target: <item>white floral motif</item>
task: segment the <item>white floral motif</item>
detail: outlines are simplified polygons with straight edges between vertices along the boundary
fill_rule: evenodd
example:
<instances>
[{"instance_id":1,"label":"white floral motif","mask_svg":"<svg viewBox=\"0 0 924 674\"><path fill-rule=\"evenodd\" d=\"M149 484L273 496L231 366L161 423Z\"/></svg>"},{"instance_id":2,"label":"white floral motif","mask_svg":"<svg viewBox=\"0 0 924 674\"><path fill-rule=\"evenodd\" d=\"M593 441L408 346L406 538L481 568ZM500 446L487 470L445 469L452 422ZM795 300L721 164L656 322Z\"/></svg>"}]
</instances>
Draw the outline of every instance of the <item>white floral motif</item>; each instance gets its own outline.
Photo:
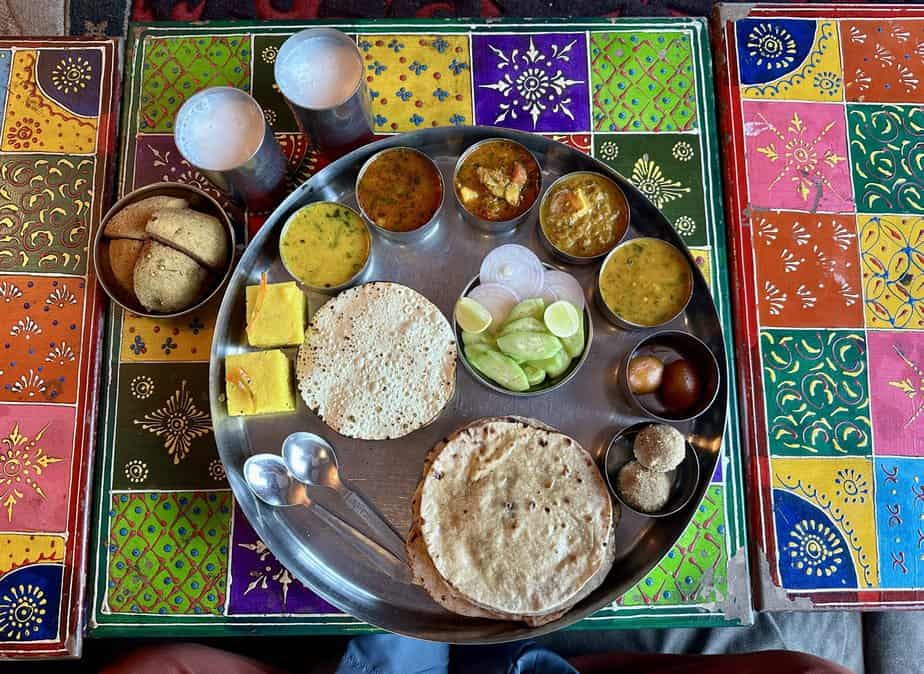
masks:
<instances>
[{"instance_id":1,"label":"white floral motif","mask_svg":"<svg viewBox=\"0 0 924 674\"><path fill-rule=\"evenodd\" d=\"M0 300L6 303L10 303L13 300L22 296L22 291L15 285L6 281L0 282Z\"/></svg>"},{"instance_id":2,"label":"white floral motif","mask_svg":"<svg viewBox=\"0 0 924 674\"><path fill-rule=\"evenodd\" d=\"M74 361L76 357L72 348L64 341L59 344L54 345L46 356L45 361L51 363L55 363L63 367L66 363Z\"/></svg>"},{"instance_id":3,"label":"white floral motif","mask_svg":"<svg viewBox=\"0 0 924 674\"><path fill-rule=\"evenodd\" d=\"M574 116L570 108L572 100L568 93L569 88L585 83L580 80L573 80L565 76L560 68L554 71L556 62L569 62L576 39L562 47L552 44L548 56L536 48L531 36L528 49L522 52L518 49L511 50L509 56L491 44L487 46L498 57L497 71L507 70L496 82L478 86L496 91L509 101L499 105L499 113L494 121L495 125L509 119L516 120L520 112L527 114L532 120L534 129L545 110L564 115L573 120Z\"/></svg>"},{"instance_id":4,"label":"white floral motif","mask_svg":"<svg viewBox=\"0 0 924 674\"><path fill-rule=\"evenodd\" d=\"M866 43L867 35L860 31L860 29L855 26L852 26L849 31L850 38L852 42L860 44Z\"/></svg>"},{"instance_id":5,"label":"white floral motif","mask_svg":"<svg viewBox=\"0 0 924 674\"><path fill-rule=\"evenodd\" d=\"M268 64L274 63L278 55L278 49L275 45L270 45L261 50L261 57L264 62Z\"/></svg>"},{"instance_id":6,"label":"white floral motif","mask_svg":"<svg viewBox=\"0 0 924 674\"><path fill-rule=\"evenodd\" d=\"M870 88L872 80L870 76L861 68L857 68L854 77L854 82L860 92L865 91Z\"/></svg>"},{"instance_id":7,"label":"white floral motif","mask_svg":"<svg viewBox=\"0 0 924 674\"><path fill-rule=\"evenodd\" d=\"M805 257L797 258L795 254L787 248L784 248L780 255L784 263L784 268L786 272L795 272L801 264L805 261Z\"/></svg>"},{"instance_id":8,"label":"white floral motif","mask_svg":"<svg viewBox=\"0 0 924 674\"><path fill-rule=\"evenodd\" d=\"M884 46L877 44L874 51L874 58L884 64L890 66L894 65L894 55Z\"/></svg>"},{"instance_id":9,"label":"white floral motif","mask_svg":"<svg viewBox=\"0 0 924 674\"><path fill-rule=\"evenodd\" d=\"M899 82L905 87L906 91L910 93L916 91L920 81L915 77L913 72L906 65L898 65L899 77Z\"/></svg>"},{"instance_id":10,"label":"white floral motif","mask_svg":"<svg viewBox=\"0 0 924 674\"><path fill-rule=\"evenodd\" d=\"M677 231L684 236L689 236L693 234L696 228L696 223L694 219L685 215L678 217L674 224Z\"/></svg>"},{"instance_id":11,"label":"white floral motif","mask_svg":"<svg viewBox=\"0 0 924 674\"><path fill-rule=\"evenodd\" d=\"M73 305L77 303L77 299L75 295L69 291L66 285L63 285L51 291L45 301L46 304L50 306L56 306L63 309L68 305Z\"/></svg>"},{"instance_id":12,"label":"white floral motif","mask_svg":"<svg viewBox=\"0 0 924 674\"><path fill-rule=\"evenodd\" d=\"M850 285L846 280L841 280L838 287L838 291L844 300L847 307L853 306L859 300L859 295Z\"/></svg>"},{"instance_id":13,"label":"white floral motif","mask_svg":"<svg viewBox=\"0 0 924 674\"><path fill-rule=\"evenodd\" d=\"M226 474L222 462L218 459L213 459L210 463L208 469L209 475L216 481L222 481L226 480Z\"/></svg>"},{"instance_id":14,"label":"white floral motif","mask_svg":"<svg viewBox=\"0 0 924 674\"><path fill-rule=\"evenodd\" d=\"M685 162L690 161L694 155L693 147L685 141L678 141L674 146L672 150L672 154L677 161Z\"/></svg>"},{"instance_id":15,"label":"white floral motif","mask_svg":"<svg viewBox=\"0 0 924 674\"><path fill-rule=\"evenodd\" d=\"M32 398L39 394L47 392L46 382L34 370L30 369L28 375L22 375L10 386L10 390L14 393L25 393L28 397Z\"/></svg>"},{"instance_id":16,"label":"white floral motif","mask_svg":"<svg viewBox=\"0 0 924 674\"><path fill-rule=\"evenodd\" d=\"M135 459L128 461L124 468L124 473L127 479L133 483L140 483L147 479L149 472L147 465L144 461Z\"/></svg>"},{"instance_id":17,"label":"white floral motif","mask_svg":"<svg viewBox=\"0 0 924 674\"><path fill-rule=\"evenodd\" d=\"M837 222L834 227L832 238L836 245L843 250L847 250L853 246L855 241L856 235L841 223ZM846 266L850 266L849 262Z\"/></svg>"},{"instance_id":18,"label":"white floral motif","mask_svg":"<svg viewBox=\"0 0 924 674\"><path fill-rule=\"evenodd\" d=\"M786 68L794 62L797 51L796 43L790 32L783 27L775 24L766 23L755 26L748 36L746 45L750 56L756 59L756 64L770 70Z\"/></svg>"},{"instance_id":19,"label":"white floral motif","mask_svg":"<svg viewBox=\"0 0 924 674\"><path fill-rule=\"evenodd\" d=\"M765 289L766 299L769 304L769 313L775 316L780 314L785 306L788 296L779 289L776 285L769 281L765 281L764 291Z\"/></svg>"},{"instance_id":20,"label":"white floral motif","mask_svg":"<svg viewBox=\"0 0 924 674\"><path fill-rule=\"evenodd\" d=\"M813 308L815 306L817 299L812 293L810 289L801 283L796 292L800 299L801 303L803 309Z\"/></svg>"},{"instance_id":21,"label":"white floral motif","mask_svg":"<svg viewBox=\"0 0 924 674\"><path fill-rule=\"evenodd\" d=\"M814 520L801 520L789 533L791 539L787 544L792 563L800 570L804 571L806 575L819 577L833 575L842 563L846 553L831 528Z\"/></svg>"},{"instance_id":22,"label":"white floral motif","mask_svg":"<svg viewBox=\"0 0 924 674\"><path fill-rule=\"evenodd\" d=\"M609 160L614 160L618 157L619 151L619 146L613 141L604 141L600 146L599 151L601 158Z\"/></svg>"},{"instance_id":23,"label":"white floral motif","mask_svg":"<svg viewBox=\"0 0 924 674\"><path fill-rule=\"evenodd\" d=\"M144 375L138 375L132 379L129 386L131 393L136 399L141 400L149 398L155 391L154 383L152 378Z\"/></svg>"},{"instance_id":24,"label":"white floral motif","mask_svg":"<svg viewBox=\"0 0 924 674\"><path fill-rule=\"evenodd\" d=\"M792 227L794 239L799 246L805 245L810 241L811 237L809 233L806 229L799 221L794 222Z\"/></svg>"},{"instance_id":25,"label":"white floral motif","mask_svg":"<svg viewBox=\"0 0 924 674\"><path fill-rule=\"evenodd\" d=\"M22 336L27 340L34 336L42 333L42 329L38 325L32 318L27 316L27 317L18 321L11 327L10 332L11 336Z\"/></svg>"},{"instance_id":26,"label":"white floral motif","mask_svg":"<svg viewBox=\"0 0 924 674\"><path fill-rule=\"evenodd\" d=\"M762 218L758 224L759 234L765 241L765 245L771 245L776 239L779 230L775 224L765 218Z\"/></svg>"}]
</instances>

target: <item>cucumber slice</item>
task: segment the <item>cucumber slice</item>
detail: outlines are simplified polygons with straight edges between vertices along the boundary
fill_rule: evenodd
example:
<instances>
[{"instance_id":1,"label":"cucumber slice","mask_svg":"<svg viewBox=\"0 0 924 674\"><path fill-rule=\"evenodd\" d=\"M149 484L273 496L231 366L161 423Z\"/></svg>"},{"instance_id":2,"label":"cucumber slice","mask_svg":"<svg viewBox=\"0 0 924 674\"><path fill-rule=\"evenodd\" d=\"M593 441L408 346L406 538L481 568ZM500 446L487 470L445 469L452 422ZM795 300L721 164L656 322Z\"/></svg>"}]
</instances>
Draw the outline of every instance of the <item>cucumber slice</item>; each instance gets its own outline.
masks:
<instances>
[{"instance_id":1,"label":"cucumber slice","mask_svg":"<svg viewBox=\"0 0 924 674\"><path fill-rule=\"evenodd\" d=\"M545 302L543 298L534 298L526 299L517 304L511 311L506 320L506 324L526 317L534 318L540 322L543 318L545 307Z\"/></svg>"},{"instance_id":2,"label":"cucumber slice","mask_svg":"<svg viewBox=\"0 0 924 674\"><path fill-rule=\"evenodd\" d=\"M496 339L488 332L474 333L463 331L461 333L463 344L467 346L475 344L487 345L491 348L496 348Z\"/></svg>"},{"instance_id":3,"label":"cucumber slice","mask_svg":"<svg viewBox=\"0 0 924 674\"><path fill-rule=\"evenodd\" d=\"M531 317L525 317L512 321L508 321L503 324L498 335L503 335L515 332L548 332L543 322Z\"/></svg>"},{"instance_id":4,"label":"cucumber slice","mask_svg":"<svg viewBox=\"0 0 924 674\"><path fill-rule=\"evenodd\" d=\"M465 347L465 355L469 363L479 372L489 379L509 390L519 392L527 390L530 385L526 375L521 367L508 357L499 352L482 345L475 345Z\"/></svg>"},{"instance_id":5,"label":"cucumber slice","mask_svg":"<svg viewBox=\"0 0 924 674\"><path fill-rule=\"evenodd\" d=\"M527 378L528 383L531 387L540 384L545 380L546 376L545 370L534 366L528 363L524 363L521 367Z\"/></svg>"},{"instance_id":6,"label":"cucumber slice","mask_svg":"<svg viewBox=\"0 0 924 674\"><path fill-rule=\"evenodd\" d=\"M530 361L528 364L534 367L543 369L550 379L554 379L560 377L568 368L572 360L565 351L561 350L550 358Z\"/></svg>"},{"instance_id":7,"label":"cucumber slice","mask_svg":"<svg viewBox=\"0 0 924 674\"><path fill-rule=\"evenodd\" d=\"M583 352L586 344L585 339L584 317L582 315L579 322L579 328L575 334L566 338L560 338L564 348L568 355L572 358L578 358Z\"/></svg>"},{"instance_id":8,"label":"cucumber slice","mask_svg":"<svg viewBox=\"0 0 924 674\"><path fill-rule=\"evenodd\" d=\"M505 354L529 361L549 358L562 351L563 347L561 341L551 334L535 332L512 332L497 338L498 349Z\"/></svg>"}]
</instances>

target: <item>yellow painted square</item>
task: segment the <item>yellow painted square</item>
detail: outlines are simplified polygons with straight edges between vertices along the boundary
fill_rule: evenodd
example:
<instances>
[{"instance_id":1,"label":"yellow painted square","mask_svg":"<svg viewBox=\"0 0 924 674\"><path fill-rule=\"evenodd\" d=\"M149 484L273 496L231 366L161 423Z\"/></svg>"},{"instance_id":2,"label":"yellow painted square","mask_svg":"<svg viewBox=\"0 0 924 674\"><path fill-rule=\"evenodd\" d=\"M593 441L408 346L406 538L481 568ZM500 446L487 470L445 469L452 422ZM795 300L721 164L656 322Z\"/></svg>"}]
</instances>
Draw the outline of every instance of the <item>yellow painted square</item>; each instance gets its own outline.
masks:
<instances>
[{"instance_id":1,"label":"yellow painted square","mask_svg":"<svg viewBox=\"0 0 924 674\"><path fill-rule=\"evenodd\" d=\"M867 458L791 458L783 459L774 457L771 461L773 488L785 490L804 500L824 512L837 527L847 542L860 587L878 587L879 581L872 460Z\"/></svg>"},{"instance_id":2,"label":"yellow painted square","mask_svg":"<svg viewBox=\"0 0 924 674\"><path fill-rule=\"evenodd\" d=\"M689 249L697 266L703 275L708 286L711 291L712 285L712 272L711 251L711 247L690 247Z\"/></svg>"},{"instance_id":3,"label":"yellow painted square","mask_svg":"<svg viewBox=\"0 0 924 674\"><path fill-rule=\"evenodd\" d=\"M759 85L742 85L741 89L742 97L750 99L765 99L840 102L844 100L843 68L841 63L838 31L836 21L818 21L814 41L808 54L799 66L776 79Z\"/></svg>"},{"instance_id":4,"label":"yellow painted square","mask_svg":"<svg viewBox=\"0 0 924 674\"><path fill-rule=\"evenodd\" d=\"M221 300L221 293L200 309L190 314L174 318L155 319L138 316L126 311L123 319L120 352L121 362L160 362L169 361L192 362L208 362L216 317Z\"/></svg>"},{"instance_id":5,"label":"yellow painted square","mask_svg":"<svg viewBox=\"0 0 924 674\"><path fill-rule=\"evenodd\" d=\"M376 133L387 133L411 131L438 126L472 124L473 108L471 82L471 60L468 39L465 35L402 34L382 35L359 35L358 43L363 55L366 79L372 98Z\"/></svg>"},{"instance_id":6,"label":"yellow painted square","mask_svg":"<svg viewBox=\"0 0 924 674\"><path fill-rule=\"evenodd\" d=\"M924 216L877 215L873 216L857 216L862 267L862 276L864 307L866 326L870 328L909 329L924 329L924 275L920 272L924 264Z\"/></svg>"},{"instance_id":7,"label":"yellow painted square","mask_svg":"<svg viewBox=\"0 0 924 674\"><path fill-rule=\"evenodd\" d=\"M34 563L59 562L64 560L66 542L63 536L50 534L32 533L27 534L13 533L0 533L0 558L0 575L8 572Z\"/></svg>"}]
</instances>

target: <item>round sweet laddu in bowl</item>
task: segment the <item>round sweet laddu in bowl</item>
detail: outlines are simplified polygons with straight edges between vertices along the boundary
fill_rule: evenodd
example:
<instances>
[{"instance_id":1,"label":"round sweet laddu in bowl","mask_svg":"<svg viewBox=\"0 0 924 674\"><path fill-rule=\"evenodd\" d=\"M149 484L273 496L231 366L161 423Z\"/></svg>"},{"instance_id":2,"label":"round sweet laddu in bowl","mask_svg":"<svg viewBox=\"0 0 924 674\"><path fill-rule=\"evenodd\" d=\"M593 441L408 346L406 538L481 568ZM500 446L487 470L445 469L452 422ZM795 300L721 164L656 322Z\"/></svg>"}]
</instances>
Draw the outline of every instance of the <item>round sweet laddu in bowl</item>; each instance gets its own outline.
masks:
<instances>
[{"instance_id":1,"label":"round sweet laddu in bowl","mask_svg":"<svg viewBox=\"0 0 924 674\"><path fill-rule=\"evenodd\" d=\"M628 427L616 433L609 443L604 458L604 473L611 492L619 503L633 512L646 517L658 518L672 515L683 509L694 495L699 481L699 461L695 450L689 442L684 441L685 450L682 461L673 469L665 471L651 470L642 463L635 447L636 440L640 433L654 425L643 421Z\"/></svg>"},{"instance_id":2,"label":"round sweet laddu in bowl","mask_svg":"<svg viewBox=\"0 0 924 674\"><path fill-rule=\"evenodd\" d=\"M678 331L658 331L644 338L625 354L620 365L618 379L628 402L648 416L667 423L691 420L699 416L711 407L718 393L720 377L719 365L715 355L703 341L689 333Z\"/></svg>"},{"instance_id":3,"label":"round sweet laddu in bowl","mask_svg":"<svg viewBox=\"0 0 924 674\"><path fill-rule=\"evenodd\" d=\"M214 297L227 281L234 267L235 233L230 217L212 196L191 185L163 182L139 188L119 199L103 217L93 240L92 258L100 285L111 300L132 313L149 318L170 318L196 311Z\"/></svg>"}]
</instances>

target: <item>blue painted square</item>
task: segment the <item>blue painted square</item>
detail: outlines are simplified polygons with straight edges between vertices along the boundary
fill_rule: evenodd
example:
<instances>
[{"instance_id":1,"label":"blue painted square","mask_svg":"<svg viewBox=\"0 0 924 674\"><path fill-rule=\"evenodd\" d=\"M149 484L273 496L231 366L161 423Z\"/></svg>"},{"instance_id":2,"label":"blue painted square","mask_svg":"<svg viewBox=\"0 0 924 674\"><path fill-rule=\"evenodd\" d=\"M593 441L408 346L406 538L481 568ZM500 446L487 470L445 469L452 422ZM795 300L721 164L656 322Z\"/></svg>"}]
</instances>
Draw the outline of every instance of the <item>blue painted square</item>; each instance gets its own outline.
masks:
<instances>
[{"instance_id":1,"label":"blue painted square","mask_svg":"<svg viewBox=\"0 0 924 674\"><path fill-rule=\"evenodd\" d=\"M879 551L880 583L883 588L921 588L924 584L924 458L877 458L875 466L876 519Z\"/></svg>"},{"instance_id":2,"label":"blue painted square","mask_svg":"<svg viewBox=\"0 0 924 674\"><path fill-rule=\"evenodd\" d=\"M9 85L10 71L12 63L12 54L10 49L0 49L0 128L2 126L5 115L5 106Z\"/></svg>"},{"instance_id":3,"label":"blue painted square","mask_svg":"<svg viewBox=\"0 0 924 674\"><path fill-rule=\"evenodd\" d=\"M817 24L814 20L766 19L744 19L736 23L737 48L740 78L742 84L761 84L773 81L794 71L801 65L808 55L814 42Z\"/></svg>"}]
</instances>

